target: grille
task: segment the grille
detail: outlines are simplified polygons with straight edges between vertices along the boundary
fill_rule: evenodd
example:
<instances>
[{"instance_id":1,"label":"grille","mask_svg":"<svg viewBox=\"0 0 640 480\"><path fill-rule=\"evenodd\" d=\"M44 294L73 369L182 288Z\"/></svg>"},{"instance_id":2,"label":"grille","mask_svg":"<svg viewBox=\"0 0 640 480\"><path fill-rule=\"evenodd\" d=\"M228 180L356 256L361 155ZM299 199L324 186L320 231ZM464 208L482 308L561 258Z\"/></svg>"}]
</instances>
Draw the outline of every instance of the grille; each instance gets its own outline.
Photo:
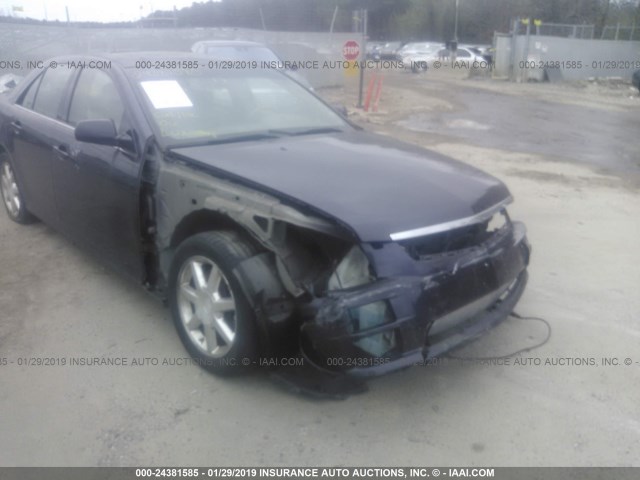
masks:
<instances>
[{"instance_id":1,"label":"grille","mask_svg":"<svg viewBox=\"0 0 640 480\"><path fill-rule=\"evenodd\" d=\"M480 246L496 236L506 233L510 227L510 221L506 211L502 210L486 221L438 233L399 242L411 257L417 260L428 260L435 257L445 255L453 255L462 251Z\"/></svg>"}]
</instances>

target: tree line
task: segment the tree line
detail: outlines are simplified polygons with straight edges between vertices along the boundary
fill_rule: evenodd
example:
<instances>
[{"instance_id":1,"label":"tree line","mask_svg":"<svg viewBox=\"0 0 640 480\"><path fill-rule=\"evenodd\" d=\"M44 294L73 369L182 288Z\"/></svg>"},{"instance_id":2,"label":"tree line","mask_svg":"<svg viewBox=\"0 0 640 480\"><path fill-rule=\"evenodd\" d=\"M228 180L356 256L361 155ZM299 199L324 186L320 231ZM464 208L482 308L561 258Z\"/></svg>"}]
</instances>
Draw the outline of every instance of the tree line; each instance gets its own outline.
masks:
<instances>
[{"instance_id":1,"label":"tree line","mask_svg":"<svg viewBox=\"0 0 640 480\"><path fill-rule=\"evenodd\" d=\"M358 9L366 8L368 12L368 33L371 40L403 41L420 40L446 41L453 38L456 0L221 0L215 1L194 2L191 6L172 11L157 11L148 16L142 24L184 27L237 27L283 31L329 31L331 27L338 32L353 31L361 25L354 14ZM509 32L513 18L527 18L538 19L546 23L579 24L595 25L595 37L599 37L604 27L608 25L635 26L640 29L640 0L458 0L458 38L464 42L488 43L492 40L494 31ZM3 21L44 24L59 23L4 17ZM133 23L104 24L85 22L85 26L129 26Z\"/></svg>"},{"instance_id":2,"label":"tree line","mask_svg":"<svg viewBox=\"0 0 640 480\"><path fill-rule=\"evenodd\" d=\"M239 27L291 31L328 31L333 23L334 31L353 31L359 23L354 18L354 11L365 7L368 11L368 36L374 40L432 40L441 41L453 38L455 10L455 0L223 0L221 1L195 2L191 6L172 12L155 12L157 16L175 16L177 26L192 27ZM459 0L458 21L458 36L462 41L488 42L492 39L494 31L509 32L513 18L535 18L547 23L580 24L596 25L596 38L605 25L640 26L640 0Z\"/></svg>"}]
</instances>

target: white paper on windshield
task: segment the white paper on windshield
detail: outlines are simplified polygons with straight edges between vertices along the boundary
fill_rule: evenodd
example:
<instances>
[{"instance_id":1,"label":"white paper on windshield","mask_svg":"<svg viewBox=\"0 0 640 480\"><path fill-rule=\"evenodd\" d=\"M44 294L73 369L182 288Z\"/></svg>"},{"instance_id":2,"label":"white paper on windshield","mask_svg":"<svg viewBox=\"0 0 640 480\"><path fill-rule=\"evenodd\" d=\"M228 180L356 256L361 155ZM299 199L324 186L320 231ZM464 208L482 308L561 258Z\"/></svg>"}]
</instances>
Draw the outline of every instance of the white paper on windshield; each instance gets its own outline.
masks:
<instances>
[{"instance_id":1,"label":"white paper on windshield","mask_svg":"<svg viewBox=\"0 0 640 480\"><path fill-rule=\"evenodd\" d=\"M155 81L143 81L141 84L147 96L155 109L177 108L188 107L192 107L193 105L189 98L177 81L173 80L159 80Z\"/></svg>"}]
</instances>

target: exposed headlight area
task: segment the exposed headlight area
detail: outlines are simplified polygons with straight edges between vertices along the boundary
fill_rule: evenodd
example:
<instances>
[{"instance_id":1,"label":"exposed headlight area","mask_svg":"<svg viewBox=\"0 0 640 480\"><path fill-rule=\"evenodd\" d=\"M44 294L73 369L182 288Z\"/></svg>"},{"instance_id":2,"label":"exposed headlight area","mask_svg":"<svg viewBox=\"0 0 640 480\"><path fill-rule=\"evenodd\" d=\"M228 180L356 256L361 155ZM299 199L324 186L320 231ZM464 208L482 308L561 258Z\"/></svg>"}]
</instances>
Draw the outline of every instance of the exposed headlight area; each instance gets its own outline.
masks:
<instances>
[{"instance_id":1,"label":"exposed headlight area","mask_svg":"<svg viewBox=\"0 0 640 480\"><path fill-rule=\"evenodd\" d=\"M349 289L369 284L376 281L368 259L360 247L354 246L341 261L331 276L328 283L328 290L332 291ZM346 309L345 313L348 317L348 325L347 329L350 334L359 334L394 321L395 317L387 301L377 301L360 307ZM365 336L353 342L354 344L371 356L382 357L396 346L395 332L391 331Z\"/></svg>"},{"instance_id":2,"label":"exposed headlight area","mask_svg":"<svg viewBox=\"0 0 640 480\"><path fill-rule=\"evenodd\" d=\"M328 291L346 289L370 283L376 278L372 273L370 264L368 259L360 247L353 246L339 264L329 279L328 286Z\"/></svg>"}]
</instances>

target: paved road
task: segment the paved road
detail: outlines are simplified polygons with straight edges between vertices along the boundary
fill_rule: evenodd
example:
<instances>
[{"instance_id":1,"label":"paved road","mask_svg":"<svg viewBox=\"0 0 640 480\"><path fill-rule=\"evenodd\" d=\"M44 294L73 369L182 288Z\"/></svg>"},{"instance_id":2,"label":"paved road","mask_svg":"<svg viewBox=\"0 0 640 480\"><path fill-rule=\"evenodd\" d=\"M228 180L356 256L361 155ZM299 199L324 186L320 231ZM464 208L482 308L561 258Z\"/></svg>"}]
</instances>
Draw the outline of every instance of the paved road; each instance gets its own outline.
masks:
<instances>
[{"instance_id":1,"label":"paved road","mask_svg":"<svg viewBox=\"0 0 640 480\"><path fill-rule=\"evenodd\" d=\"M640 101L629 102L633 108L627 110L598 108L588 105L579 105L554 102L525 95L510 95L476 88L471 86L462 87L455 85L449 86L450 94L443 97L453 100L454 108L448 111L431 111L427 113L417 113L398 121L397 125L410 130L435 135L452 137L470 144L519 152L529 152L595 166L619 174L640 174L640 114ZM442 90L448 88L442 84Z\"/></svg>"}]
</instances>

